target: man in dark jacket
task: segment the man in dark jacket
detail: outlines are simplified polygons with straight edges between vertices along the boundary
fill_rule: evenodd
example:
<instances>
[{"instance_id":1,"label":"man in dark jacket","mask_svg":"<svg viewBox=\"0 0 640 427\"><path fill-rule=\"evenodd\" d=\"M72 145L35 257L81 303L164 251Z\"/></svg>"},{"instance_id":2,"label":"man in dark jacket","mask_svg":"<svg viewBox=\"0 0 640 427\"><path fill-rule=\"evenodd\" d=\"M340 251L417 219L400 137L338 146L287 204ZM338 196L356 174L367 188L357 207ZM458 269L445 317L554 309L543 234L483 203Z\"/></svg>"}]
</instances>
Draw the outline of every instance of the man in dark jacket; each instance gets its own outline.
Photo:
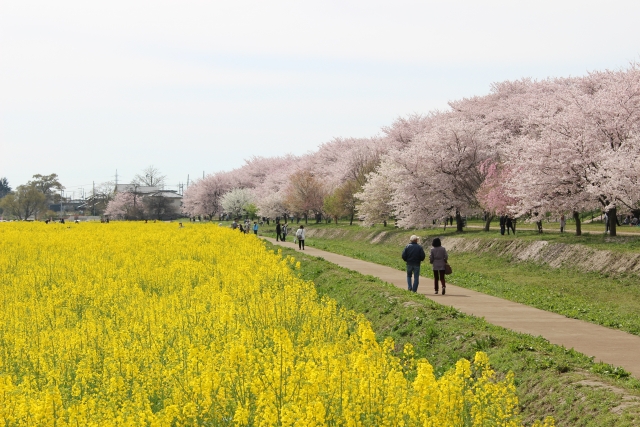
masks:
<instances>
[{"instance_id":1,"label":"man in dark jacket","mask_svg":"<svg viewBox=\"0 0 640 427\"><path fill-rule=\"evenodd\" d=\"M425 260L426 256L425 252L421 245L418 244L419 237L413 234L410 238L410 243L404 249L402 253L402 258L406 263L408 291L417 292L418 284L419 284L420 266L421 262ZM413 285L412 282L412 275L414 276Z\"/></svg>"},{"instance_id":2,"label":"man in dark jacket","mask_svg":"<svg viewBox=\"0 0 640 427\"><path fill-rule=\"evenodd\" d=\"M281 225L279 220L277 220L276 225L276 241L282 240L281 239Z\"/></svg>"}]
</instances>

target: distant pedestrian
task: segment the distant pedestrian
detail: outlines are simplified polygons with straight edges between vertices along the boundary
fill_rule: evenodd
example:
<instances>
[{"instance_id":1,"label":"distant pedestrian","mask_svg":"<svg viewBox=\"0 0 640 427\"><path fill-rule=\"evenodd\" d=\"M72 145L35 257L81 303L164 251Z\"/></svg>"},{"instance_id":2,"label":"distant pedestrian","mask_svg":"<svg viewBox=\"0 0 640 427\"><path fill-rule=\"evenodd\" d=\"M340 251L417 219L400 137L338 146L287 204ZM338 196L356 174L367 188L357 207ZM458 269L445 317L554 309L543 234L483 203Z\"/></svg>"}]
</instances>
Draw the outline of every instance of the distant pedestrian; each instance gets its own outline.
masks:
<instances>
[{"instance_id":1,"label":"distant pedestrian","mask_svg":"<svg viewBox=\"0 0 640 427\"><path fill-rule=\"evenodd\" d=\"M560 218L560 232L563 233L566 226L566 219L564 214L562 214Z\"/></svg>"},{"instance_id":2,"label":"distant pedestrian","mask_svg":"<svg viewBox=\"0 0 640 427\"><path fill-rule=\"evenodd\" d=\"M300 251L305 249L305 233L304 226L300 225L299 229L297 230L295 235L298 242L299 247Z\"/></svg>"},{"instance_id":3,"label":"distant pedestrian","mask_svg":"<svg viewBox=\"0 0 640 427\"><path fill-rule=\"evenodd\" d=\"M282 227L282 240L283 242L286 241L286 237L288 233L288 226L286 222Z\"/></svg>"},{"instance_id":4,"label":"distant pedestrian","mask_svg":"<svg viewBox=\"0 0 640 427\"><path fill-rule=\"evenodd\" d=\"M281 240L281 236L282 228L280 223L279 220L277 220L276 225L276 241L277 241Z\"/></svg>"},{"instance_id":5,"label":"distant pedestrian","mask_svg":"<svg viewBox=\"0 0 640 427\"><path fill-rule=\"evenodd\" d=\"M536 220L535 223L537 227L537 230L539 234L542 234L543 230L542 218L539 214L538 212L534 212L534 214L533 214Z\"/></svg>"},{"instance_id":6,"label":"distant pedestrian","mask_svg":"<svg viewBox=\"0 0 640 427\"><path fill-rule=\"evenodd\" d=\"M234 219L231 225L231 228L235 230L236 229L238 228L238 224L236 220ZM195 223L195 219L194 217L194 221Z\"/></svg>"},{"instance_id":7,"label":"distant pedestrian","mask_svg":"<svg viewBox=\"0 0 640 427\"><path fill-rule=\"evenodd\" d=\"M408 291L416 292L419 284L419 279L421 262L425 260L426 255L422 246L418 244L419 237L413 234L410 238L410 242L404 249L401 256L406 263L407 283ZM412 274L413 276L413 284L412 281Z\"/></svg>"},{"instance_id":8,"label":"distant pedestrian","mask_svg":"<svg viewBox=\"0 0 640 427\"><path fill-rule=\"evenodd\" d=\"M512 229L514 236L516 232L515 231L514 220L509 216L510 215L506 216L506 227L508 236L510 233L510 229L511 231Z\"/></svg>"},{"instance_id":9,"label":"distant pedestrian","mask_svg":"<svg viewBox=\"0 0 640 427\"><path fill-rule=\"evenodd\" d=\"M258 233L258 224L255 220L254 222L253 229L254 234L257 235Z\"/></svg>"},{"instance_id":10,"label":"distant pedestrian","mask_svg":"<svg viewBox=\"0 0 640 427\"><path fill-rule=\"evenodd\" d=\"M445 273L445 267L448 260L448 255L446 249L441 245L441 241L438 237L433 240L429 259L432 266L434 277L434 289L436 296L439 291L439 278L442 286L442 295L445 295L446 290Z\"/></svg>"},{"instance_id":11,"label":"distant pedestrian","mask_svg":"<svg viewBox=\"0 0 640 427\"><path fill-rule=\"evenodd\" d=\"M605 224L605 234L609 232L609 226L610 228L609 221L609 217L607 213L604 213L604 216L603 216Z\"/></svg>"},{"instance_id":12,"label":"distant pedestrian","mask_svg":"<svg viewBox=\"0 0 640 427\"><path fill-rule=\"evenodd\" d=\"M501 214L499 219L500 231L501 235L503 235L505 234L506 222L506 216L503 214Z\"/></svg>"}]
</instances>

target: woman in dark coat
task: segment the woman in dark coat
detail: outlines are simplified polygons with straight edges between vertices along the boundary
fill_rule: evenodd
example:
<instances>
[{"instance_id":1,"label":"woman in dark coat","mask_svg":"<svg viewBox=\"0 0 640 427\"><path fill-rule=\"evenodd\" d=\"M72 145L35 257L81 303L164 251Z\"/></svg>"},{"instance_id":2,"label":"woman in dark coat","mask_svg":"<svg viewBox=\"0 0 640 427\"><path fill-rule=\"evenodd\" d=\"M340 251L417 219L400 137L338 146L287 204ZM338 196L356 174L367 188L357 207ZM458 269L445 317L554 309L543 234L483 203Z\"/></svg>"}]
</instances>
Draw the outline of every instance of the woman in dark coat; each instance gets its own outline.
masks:
<instances>
[{"instance_id":1,"label":"woman in dark coat","mask_svg":"<svg viewBox=\"0 0 640 427\"><path fill-rule=\"evenodd\" d=\"M448 259L448 255L446 249L441 245L441 241L439 238L435 238L432 243L429 260L432 265L434 276L434 286L435 294L437 295L439 291L439 278L442 285L442 295L445 295L446 290L445 275L445 266Z\"/></svg>"}]
</instances>

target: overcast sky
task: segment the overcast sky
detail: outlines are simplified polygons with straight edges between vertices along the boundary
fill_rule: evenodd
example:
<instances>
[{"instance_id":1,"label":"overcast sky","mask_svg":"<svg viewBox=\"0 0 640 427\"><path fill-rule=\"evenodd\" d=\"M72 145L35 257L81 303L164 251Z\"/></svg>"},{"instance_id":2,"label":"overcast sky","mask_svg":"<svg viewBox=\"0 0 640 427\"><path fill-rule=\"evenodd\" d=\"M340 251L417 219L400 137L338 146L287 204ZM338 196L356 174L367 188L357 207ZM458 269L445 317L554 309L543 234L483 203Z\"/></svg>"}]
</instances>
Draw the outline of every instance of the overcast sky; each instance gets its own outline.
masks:
<instances>
[{"instance_id":1,"label":"overcast sky","mask_svg":"<svg viewBox=\"0 0 640 427\"><path fill-rule=\"evenodd\" d=\"M594 70L623 68L640 58L639 30L640 2L636 1L398 1L145 1L0 1L0 177L6 176L13 187L28 181L33 174L57 173L69 195L79 196L80 188L115 179L117 169L119 182L128 182L146 166L154 165L168 176L169 189L203 174L240 167L249 156L275 156L289 153L302 154L335 137L372 137L399 116L447 108L447 101L488 93L492 82L531 77L579 76Z\"/></svg>"}]
</instances>

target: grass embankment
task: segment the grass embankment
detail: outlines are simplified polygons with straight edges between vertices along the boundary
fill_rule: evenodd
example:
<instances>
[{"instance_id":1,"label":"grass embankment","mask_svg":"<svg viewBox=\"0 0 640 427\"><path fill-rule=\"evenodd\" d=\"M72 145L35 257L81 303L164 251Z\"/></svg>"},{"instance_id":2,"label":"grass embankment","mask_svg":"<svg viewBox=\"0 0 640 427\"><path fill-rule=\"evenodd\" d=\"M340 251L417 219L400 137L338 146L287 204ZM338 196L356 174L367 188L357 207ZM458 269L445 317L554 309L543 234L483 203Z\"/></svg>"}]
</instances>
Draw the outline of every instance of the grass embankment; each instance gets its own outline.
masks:
<instances>
[{"instance_id":1,"label":"grass embankment","mask_svg":"<svg viewBox=\"0 0 640 427\"><path fill-rule=\"evenodd\" d=\"M300 261L302 278L313 280L319 293L335 299L343 307L364 314L372 324L379 340L389 336L394 338L399 352L407 341L413 344L419 357L426 357L434 367L436 374L440 375L461 358L471 358L477 350L488 352L493 367L503 375L509 371L514 371L523 418L526 424L550 415L556 418L557 425L578 426L632 426L640 423L640 405L637 400L640 395L640 381L629 377L625 372L606 364L594 363L591 358L577 352L553 345L544 339L514 332L489 324L482 319L463 314L456 310L436 303L421 296L404 291L370 276L365 276L303 253L283 248L282 253L295 256Z\"/></svg>"},{"instance_id":2,"label":"grass embankment","mask_svg":"<svg viewBox=\"0 0 640 427\"><path fill-rule=\"evenodd\" d=\"M449 278L453 284L574 318L640 335L640 280L637 275L584 272L570 266L555 268L528 261L522 262L509 255L500 255L499 246L484 253L473 252L451 253L449 258L455 273ZM515 240L524 242L544 239L550 243L579 244L591 249L608 250L617 253L637 253L640 249L640 237L622 237L613 238L602 235L592 235L578 236L566 234L545 234L541 236L532 232L520 232L515 236L501 236L497 233L474 230L459 234L452 230L432 229L411 231L379 227L364 229L358 226L315 224L309 224L307 244L320 249L404 270L404 264L399 255L410 234L418 234L428 243L434 236L443 236L445 248L447 237L461 237L477 239L502 239L506 243ZM430 268L424 268L421 274L426 277L433 277ZM266 235L275 235L267 226L262 231ZM425 280L421 285L431 287L431 282Z\"/></svg>"}]
</instances>

